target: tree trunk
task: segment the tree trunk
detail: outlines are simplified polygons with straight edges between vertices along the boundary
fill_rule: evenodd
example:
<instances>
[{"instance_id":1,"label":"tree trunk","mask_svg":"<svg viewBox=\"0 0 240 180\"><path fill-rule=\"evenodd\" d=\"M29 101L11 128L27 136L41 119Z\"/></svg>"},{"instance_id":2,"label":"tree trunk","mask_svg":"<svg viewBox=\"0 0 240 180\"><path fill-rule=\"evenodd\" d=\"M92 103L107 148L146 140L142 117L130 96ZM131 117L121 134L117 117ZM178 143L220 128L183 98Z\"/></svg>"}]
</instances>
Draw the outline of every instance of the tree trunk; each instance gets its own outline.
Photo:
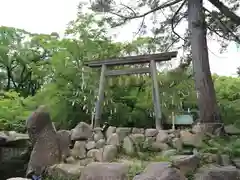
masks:
<instances>
[{"instance_id":1,"label":"tree trunk","mask_svg":"<svg viewBox=\"0 0 240 180\"><path fill-rule=\"evenodd\" d=\"M206 30L205 15L203 9L203 0L188 0L188 18L190 34L191 50L192 54L193 70L197 95L198 104L200 112L200 122L203 123L215 124L220 124L221 122L219 111L217 105L215 91L211 75L209 63L208 50L207 42L206 37Z\"/></svg>"}]
</instances>

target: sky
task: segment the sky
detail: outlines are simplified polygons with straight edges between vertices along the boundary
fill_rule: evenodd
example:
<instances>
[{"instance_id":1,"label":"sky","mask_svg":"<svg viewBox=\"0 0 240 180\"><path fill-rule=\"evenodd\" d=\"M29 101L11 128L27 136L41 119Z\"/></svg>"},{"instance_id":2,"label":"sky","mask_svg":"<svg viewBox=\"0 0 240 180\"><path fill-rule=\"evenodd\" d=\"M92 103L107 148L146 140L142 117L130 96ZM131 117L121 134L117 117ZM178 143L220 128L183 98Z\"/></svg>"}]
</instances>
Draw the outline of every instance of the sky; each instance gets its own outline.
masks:
<instances>
[{"instance_id":1,"label":"sky","mask_svg":"<svg viewBox=\"0 0 240 180\"><path fill-rule=\"evenodd\" d=\"M19 28L24 29L30 32L39 33L45 33L58 32L59 34L63 34L68 22L75 19L77 11L77 6L80 0L5 0L1 2L0 21L0 26L7 26ZM240 48L238 49L235 43L231 43L226 52L221 54L219 52L220 45L216 41L208 40L209 52L210 65L212 73L216 73L220 75L232 76L236 76L236 70L238 66L240 66ZM138 25L140 21L135 21L122 28L120 33L118 33L117 39L122 41L131 40L133 36L133 33Z\"/></svg>"}]
</instances>

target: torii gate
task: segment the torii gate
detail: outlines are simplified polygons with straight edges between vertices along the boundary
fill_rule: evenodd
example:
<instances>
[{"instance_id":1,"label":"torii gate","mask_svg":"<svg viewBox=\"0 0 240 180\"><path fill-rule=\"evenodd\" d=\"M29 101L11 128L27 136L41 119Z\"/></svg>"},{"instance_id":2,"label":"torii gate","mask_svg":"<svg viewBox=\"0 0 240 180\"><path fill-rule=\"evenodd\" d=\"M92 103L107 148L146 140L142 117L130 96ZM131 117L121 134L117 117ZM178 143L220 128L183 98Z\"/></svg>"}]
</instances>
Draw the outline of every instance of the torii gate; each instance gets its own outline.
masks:
<instances>
[{"instance_id":1,"label":"torii gate","mask_svg":"<svg viewBox=\"0 0 240 180\"><path fill-rule=\"evenodd\" d=\"M102 109L102 105L104 98L104 90L106 77L111 76L127 75L136 74L141 74L148 73L151 75L152 79L152 84L153 84L152 88L153 100L155 116L155 121L156 129L160 129L163 127L161 126L162 122L161 123L162 114L160 104L159 89L157 79L157 75L156 62L170 61L171 59L176 57L177 55L177 50L172 52L159 53L157 54L143 55L123 57L107 59L105 60L101 60L86 62L85 65L92 68L100 68L101 66L101 71L99 87L98 94L98 99L96 103L96 111L94 119L94 123L93 127L99 127L100 125L101 114ZM149 67L145 68L133 68L113 70L107 70L108 67L125 65L144 64L149 62Z\"/></svg>"}]
</instances>

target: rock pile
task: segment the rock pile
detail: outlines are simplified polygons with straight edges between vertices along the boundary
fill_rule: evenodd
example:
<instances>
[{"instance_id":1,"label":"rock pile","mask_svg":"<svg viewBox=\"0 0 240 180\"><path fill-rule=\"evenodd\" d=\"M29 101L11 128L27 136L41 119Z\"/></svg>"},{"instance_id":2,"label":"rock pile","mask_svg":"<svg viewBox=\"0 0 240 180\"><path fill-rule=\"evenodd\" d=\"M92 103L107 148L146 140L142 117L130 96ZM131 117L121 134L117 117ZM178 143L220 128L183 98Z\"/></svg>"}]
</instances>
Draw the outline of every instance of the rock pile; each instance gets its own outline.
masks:
<instances>
[{"instance_id":1,"label":"rock pile","mask_svg":"<svg viewBox=\"0 0 240 180\"><path fill-rule=\"evenodd\" d=\"M133 178L135 180L139 180L152 177L154 179L167 180L171 179L174 180L185 179L188 174L196 171L195 179L199 179L199 174L203 174L204 179L202 180L209 178L212 172L216 172L220 169L228 175L227 177L238 177L239 170L234 166L233 167L228 155L223 155L219 156L212 154L205 154L205 158L209 161L211 166L203 167L198 170L202 156L198 152L198 148L202 147L204 140L204 136L199 133L195 133L191 130L167 130L145 129L137 128L115 127L110 126L107 131L105 137L102 133L100 127L92 130L90 126L82 122L72 130L72 139L76 140L74 147L70 152L71 156L67 158L67 163L53 166L49 168L49 174L53 176L57 174L66 177L70 177L81 178L81 180L95 179L98 177L105 178L110 176L114 179L124 179L127 174L126 169L130 169L129 165L120 163L113 162L121 151L128 155L136 154L144 150L159 152L163 156L168 157L170 162L166 163L160 162L154 163L150 163L142 173ZM212 177L212 180L222 177L223 176L220 172L219 176ZM223 161L225 166L221 166ZM233 133L237 133L235 129ZM188 146L188 150L184 149Z\"/></svg>"},{"instance_id":2,"label":"rock pile","mask_svg":"<svg viewBox=\"0 0 240 180\"><path fill-rule=\"evenodd\" d=\"M137 128L115 127L110 126L107 131L106 134L107 139L104 139L104 135L102 133L100 128L97 128L91 131L91 127L86 124L84 128L85 134L80 128L85 123L81 122L76 128L72 130L72 139L76 140L74 147L71 152L71 156L67 158L67 162L72 162L75 160L81 160L85 166L87 162L97 161L102 162L110 162L114 160L117 156L118 152L122 150L125 154L130 155L135 154L144 150L148 150L158 152L162 152L162 154L174 154L183 151L184 144L185 145L197 148L202 145L202 137L196 134L194 134L186 130L178 131L167 130L145 129L147 130ZM78 140L83 138L88 140Z\"/></svg>"},{"instance_id":3,"label":"rock pile","mask_svg":"<svg viewBox=\"0 0 240 180\"><path fill-rule=\"evenodd\" d=\"M74 141L75 143L72 149L65 150L66 156L66 161L59 164L56 164L48 168L48 176L61 177L65 179L95 180L102 179L107 179L126 180L131 166L130 164L119 162L114 162L121 151L128 155L132 155L146 150L156 152L162 157L168 157L169 162L149 162L145 169L139 174L135 175L134 180L144 180L148 179L155 180L185 180L188 176L194 172L193 179L198 180L216 180L220 179L227 180L240 178L240 172L238 168L239 161L237 159L233 160L226 154L219 155L207 153L203 155L198 152L198 149L203 146L205 138L200 132L191 130L166 130L146 129L136 128L116 127L110 126L104 136L100 128L91 129L91 126L81 121L75 128L68 132L70 137L69 142ZM228 134L239 134L235 128L233 132L228 126ZM203 160L209 163L206 166L200 167L201 163Z\"/></svg>"}]
</instances>

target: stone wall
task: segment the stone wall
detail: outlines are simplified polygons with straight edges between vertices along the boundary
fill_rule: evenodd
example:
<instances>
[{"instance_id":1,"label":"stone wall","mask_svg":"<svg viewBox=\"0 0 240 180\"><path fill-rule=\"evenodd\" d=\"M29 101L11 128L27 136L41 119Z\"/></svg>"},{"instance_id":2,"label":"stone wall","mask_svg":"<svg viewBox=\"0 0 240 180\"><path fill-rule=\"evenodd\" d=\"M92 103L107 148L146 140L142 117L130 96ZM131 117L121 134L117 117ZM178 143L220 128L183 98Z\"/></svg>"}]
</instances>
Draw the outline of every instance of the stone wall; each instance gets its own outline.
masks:
<instances>
[{"instance_id":1,"label":"stone wall","mask_svg":"<svg viewBox=\"0 0 240 180\"><path fill-rule=\"evenodd\" d=\"M152 162L149 161L147 166L144 171L140 171L140 174L134 174L134 180L140 180L149 179L146 177L155 177L162 180L186 180L185 176L193 172L200 178L194 178L197 180L208 180L208 174L214 173L218 175L213 180L221 179L223 172L229 173L231 169L231 177L227 174L225 179L235 179L240 178L240 172L235 162L227 155L221 154L220 160L218 154L204 154L204 156L198 156L198 150L203 145L205 136L201 132L197 126L193 129L175 130L167 130L145 129L121 127L114 127L110 126L104 135L100 128L92 129L89 125L81 121L75 128L70 131L60 130L58 133L65 131L68 135L70 141L64 146L67 147L75 140L75 143L72 149L67 148L69 152L65 152L68 156L64 162L52 166L48 168L48 175L55 177L61 176L65 179L75 179L86 180L104 178L118 179L125 180L128 173L132 165L125 162L119 161L115 162L120 154L135 155L141 154L144 151L159 153L161 157L170 157L167 162L160 160ZM207 162L210 166L202 170L197 171L200 165L201 158L205 158L204 162ZM225 128L228 134L240 134L240 131L232 128ZM233 167L233 162L235 163Z\"/></svg>"},{"instance_id":2,"label":"stone wall","mask_svg":"<svg viewBox=\"0 0 240 180\"><path fill-rule=\"evenodd\" d=\"M82 180L99 179L119 179L124 180L126 179L141 180L153 178L164 180L186 180L189 174L196 176L195 180L207 180L213 172L217 176L211 180L217 180L221 178L223 172L231 171L230 175L224 175L225 179L235 179L240 178L240 172L236 167L229 155L223 154L218 154L204 153L204 157L198 152L204 142L206 136L201 133L201 127L196 126L192 129L176 130L167 130L145 129L121 127L114 127L110 126L104 135L99 128L92 130L90 126L84 123L79 123L71 132L71 139L76 140L75 144L70 153L71 156L67 158L65 163L58 164L50 167L48 171L48 175L55 177L59 176L64 178L69 177ZM134 161L147 162L147 167L136 173L135 165L127 161L131 157L119 156L123 154L132 155L140 155L129 161ZM154 155L161 157L145 161L140 158L144 151L155 152ZM202 161L210 166L203 167L199 169ZM133 178L129 178L129 172L131 172L133 167Z\"/></svg>"},{"instance_id":3,"label":"stone wall","mask_svg":"<svg viewBox=\"0 0 240 180\"><path fill-rule=\"evenodd\" d=\"M71 151L71 157L67 158L67 162L71 162L75 160L79 160L82 161L81 165L85 165L92 161L107 162L111 162L116 158L119 153L123 153L127 155L132 155L140 153L144 151L148 151L161 152L164 156L164 154L182 152L182 153L193 154L195 148L200 147L202 143L202 138L199 134L195 134L187 130L168 130L146 129L137 128L117 127L110 126L107 130L105 137L102 133L100 128L93 129L93 135L86 140L77 140L74 147ZM91 132L85 129L85 135L79 127L77 131L77 129L74 130L80 135L87 137L86 133ZM183 147L186 145L193 148L188 149L186 153ZM83 139L79 137L74 139Z\"/></svg>"},{"instance_id":4,"label":"stone wall","mask_svg":"<svg viewBox=\"0 0 240 180\"><path fill-rule=\"evenodd\" d=\"M162 156L168 156L172 154L195 154L202 145L203 143L203 136L200 134L198 129L170 130L162 130L137 128L119 127L110 126L104 135L100 128L92 129L89 125L81 121L75 128L67 132L71 135L71 139L76 141L73 149L69 150L68 157L66 160L67 163L71 163L79 160L81 165L85 165L93 161L104 162L111 162L121 153L128 155L136 155L144 151L160 152ZM28 140L28 135L14 132L10 132L8 136L4 133L0 134L2 145L0 149L1 154L0 159L5 160L20 156L26 149L25 145ZM3 146L3 139L7 137L8 146ZM17 142L21 142L17 148ZM10 142L14 145L9 147ZM66 148L69 144L65 144Z\"/></svg>"}]
</instances>

